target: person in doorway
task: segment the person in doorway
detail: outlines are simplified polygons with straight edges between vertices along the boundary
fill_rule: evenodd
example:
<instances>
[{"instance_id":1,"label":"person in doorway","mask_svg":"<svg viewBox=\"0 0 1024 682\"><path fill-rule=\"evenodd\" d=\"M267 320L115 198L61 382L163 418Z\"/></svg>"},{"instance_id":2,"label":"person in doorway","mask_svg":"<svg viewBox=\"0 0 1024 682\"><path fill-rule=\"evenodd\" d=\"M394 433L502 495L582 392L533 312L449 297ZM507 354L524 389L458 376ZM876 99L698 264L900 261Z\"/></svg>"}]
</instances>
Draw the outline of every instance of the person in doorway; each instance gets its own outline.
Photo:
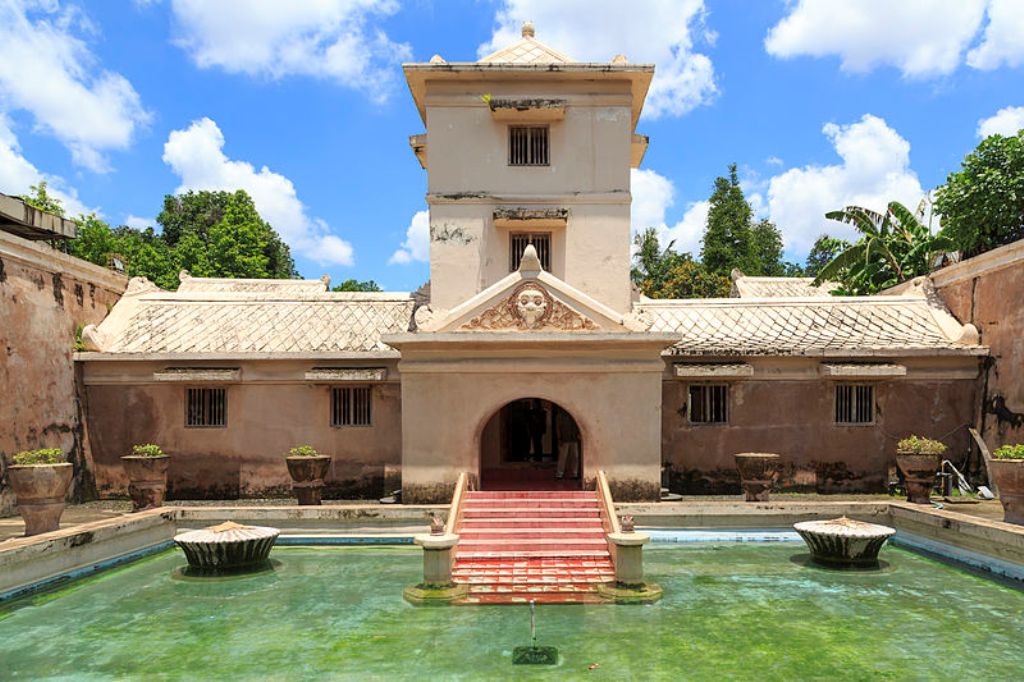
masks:
<instances>
[{"instance_id":1,"label":"person in doorway","mask_svg":"<svg viewBox=\"0 0 1024 682\"><path fill-rule=\"evenodd\" d=\"M532 401L528 416L528 427L530 435L531 447L531 459L538 461L543 457L543 439L547 429L547 411L543 408L540 400L536 399Z\"/></svg>"},{"instance_id":2,"label":"person in doorway","mask_svg":"<svg viewBox=\"0 0 1024 682\"><path fill-rule=\"evenodd\" d=\"M558 408L556 418L556 433L559 445L556 478L563 479L567 475L573 479L578 479L580 475L580 434L574 419L565 411Z\"/></svg>"}]
</instances>

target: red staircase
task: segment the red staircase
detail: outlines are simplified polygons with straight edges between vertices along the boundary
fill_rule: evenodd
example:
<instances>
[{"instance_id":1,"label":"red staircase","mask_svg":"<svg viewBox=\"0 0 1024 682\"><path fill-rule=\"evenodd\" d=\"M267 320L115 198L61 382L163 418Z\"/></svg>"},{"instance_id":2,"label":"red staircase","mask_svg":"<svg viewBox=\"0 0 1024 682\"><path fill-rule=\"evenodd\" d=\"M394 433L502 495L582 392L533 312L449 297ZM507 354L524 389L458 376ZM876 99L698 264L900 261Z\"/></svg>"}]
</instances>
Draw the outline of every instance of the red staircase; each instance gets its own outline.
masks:
<instances>
[{"instance_id":1,"label":"red staircase","mask_svg":"<svg viewBox=\"0 0 1024 682\"><path fill-rule=\"evenodd\" d=\"M593 491L466 491L455 529L460 538L456 548L453 581L469 585L469 595L462 603L485 604L523 603L533 600L539 603L583 603L604 601L597 595L597 584L614 580L614 570L608 549L598 495Z\"/></svg>"}]
</instances>

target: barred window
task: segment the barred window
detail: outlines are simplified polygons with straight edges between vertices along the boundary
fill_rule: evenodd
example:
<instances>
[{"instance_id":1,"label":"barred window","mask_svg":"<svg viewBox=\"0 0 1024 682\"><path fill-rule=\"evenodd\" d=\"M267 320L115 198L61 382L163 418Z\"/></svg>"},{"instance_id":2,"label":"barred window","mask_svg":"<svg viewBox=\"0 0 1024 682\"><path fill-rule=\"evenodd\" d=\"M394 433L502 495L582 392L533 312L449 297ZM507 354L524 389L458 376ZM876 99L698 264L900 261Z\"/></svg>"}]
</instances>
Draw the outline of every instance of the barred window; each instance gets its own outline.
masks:
<instances>
[{"instance_id":1,"label":"barred window","mask_svg":"<svg viewBox=\"0 0 1024 682\"><path fill-rule=\"evenodd\" d=\"M870 384L840 384L835 387L835 424L869 424L874 422L875 405L874 394L874 386Z\"/></svg>"},{"instance_id":2,"label":"barred window","mask_svg":"<svg viewBox=\"0 0 1024 682\"><path fill-rule=\"evenodd\" d=\"M372 424L372 395L370 386L357 386L355 387L336 387L332 388L331 413L331 426L337 427L350 426L368 426Z\"/></svg>"},{"instance_id":3,"label":"barred window","mask_svg":"<svg viewBox=\"0 0 1024 682\"><path fill-rule=\"evenodd\" d=\"M549 166L549 130L547 126L509 126L509 166Z\"/></svg>"},{"instance_id":4,"label":"barred window","mask_svg":"<svg viewBox=\"0 0 1024 682\"><path fill-rule=\"evenodd\" d=\"M510 272L514 272L519 269L523 253L527 245L533 244L536 250L543 269L550 272L551 250L551 233L511 233L510 238Z\"/></svg>"},{"instance_id":5,"label":"barred window","mask_svg":"<svg viewBox=\"0 0 1024 682\"><path fill-rule=\"evenodd\" d=\"M688 413L689 421L693 423L725 423L728 419L728 386L723 384L689 385L689 394Z\"/></svg>"},{"instance_id":6,"label":"barred window","mask_svg":"<svg viewBox=\"0 0 1024 682\"><path fill-rule=\"evenodd\" d=\"M225 427L227 411L226 388L187 388L186 393L186 427Z\"/></svg>"}]
</instances>

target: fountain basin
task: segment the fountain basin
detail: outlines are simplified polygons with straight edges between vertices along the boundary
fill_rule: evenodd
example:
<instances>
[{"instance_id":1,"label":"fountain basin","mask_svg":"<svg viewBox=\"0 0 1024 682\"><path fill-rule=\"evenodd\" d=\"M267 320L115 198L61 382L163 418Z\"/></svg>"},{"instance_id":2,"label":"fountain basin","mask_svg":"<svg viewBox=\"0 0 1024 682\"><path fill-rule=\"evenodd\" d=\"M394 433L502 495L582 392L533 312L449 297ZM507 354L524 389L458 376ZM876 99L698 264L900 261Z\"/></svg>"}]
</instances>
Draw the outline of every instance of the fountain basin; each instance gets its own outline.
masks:
<instances>
[{"instance_id":1,"label":"fountain basin","mask_svg":"<svg viewBox=\"0 0 1024 682\"><path fill-rule=\"evenodd\" d=\"M174 537L174 541L184 552L191 567L204 569L232 569L252 566L266 561L280 533L280 529L258 526L246 526L231 522L227 522L203 529L184 532Z\"/></svg>"},{"instance_id":2,"label":"fountain basin","mask_svg":"<svg viewBox=\"0 0 1024 682\"><path fill-rule=\"evenodd\" d=\"M807 521L794 524L794 528L808 545L813 558L817 561L834 565L869 565L877 563L879 551L885 543L896 531L889 527L842 517L836 519L820 521Z\"/></svg>"}]
</instances>

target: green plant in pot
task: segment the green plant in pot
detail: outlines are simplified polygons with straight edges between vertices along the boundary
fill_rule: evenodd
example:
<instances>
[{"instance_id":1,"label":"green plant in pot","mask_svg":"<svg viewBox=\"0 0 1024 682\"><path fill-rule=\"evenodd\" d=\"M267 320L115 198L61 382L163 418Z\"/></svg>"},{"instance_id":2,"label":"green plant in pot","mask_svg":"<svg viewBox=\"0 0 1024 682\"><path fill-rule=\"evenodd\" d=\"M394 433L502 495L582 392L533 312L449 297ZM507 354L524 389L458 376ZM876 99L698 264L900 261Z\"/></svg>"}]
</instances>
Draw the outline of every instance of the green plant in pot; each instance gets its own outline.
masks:
<instances>
[{"instance_id":1,"label":"green plant in pot","mask_svg":"<svg viewBox=\"0 0 1024 682\"><path fill-rule=\"evenodd\" d=\"M1002 445L993 452L991 461L990 472L999 494L999 498L1004 510L1004 520L1009 523L1024 525L1024 444Z\"/></svg>"},{"instance_id":2,"label":"green plant in pot","mask_svg":"<svg viewBox=\"0 0 1024 682\"><path fill-rule=\"evenodd\" d=\"M941 465L941 459L947 448L942 442L913 435L898 442L896 456L897 465L903 474L909 502L920 504L930 504L930 495L936 481L936 477Z\"/></svg>"},{"instance_id":3,"label":"green plant in pot","mask_svg":"<svg viewBox=\"0 0 1024 682\"><path fill-rule=\"evenodd\" d=\"M129 480L129 492L133 505L133 512L162 506L165 500L167 485L167 475L170 459L157 444L138 444L133 446L131 454L121 457L122 464Z\"/></svg>"},{"instance_id":4,"label":"green plant in pot","mask_svg":"<svg viewBox=\"0 0 1024 682\"><path fill-rule=\"evenodd\" d=\"M324 479L328 473L331 461L330 456L320 454L316 449L309 445L301 445L291 449L286 459L288 471L293 481L293 489L300 505L320 505Z\"/></svg>"},{"instance_id":5,"label":"green plant in pot","mask_svg":"<svg viewBox=\"0 0 1024 682\"><path fill-rule=\"evenodd\" d=\"M65 497L73 478L73 466L67 462L63 451L55 448L21 451L12 457L7 472L9 483L16 497L18 509L25 523L25 537L57 530L65 505Z\"/></svg>"}]
</instances>

